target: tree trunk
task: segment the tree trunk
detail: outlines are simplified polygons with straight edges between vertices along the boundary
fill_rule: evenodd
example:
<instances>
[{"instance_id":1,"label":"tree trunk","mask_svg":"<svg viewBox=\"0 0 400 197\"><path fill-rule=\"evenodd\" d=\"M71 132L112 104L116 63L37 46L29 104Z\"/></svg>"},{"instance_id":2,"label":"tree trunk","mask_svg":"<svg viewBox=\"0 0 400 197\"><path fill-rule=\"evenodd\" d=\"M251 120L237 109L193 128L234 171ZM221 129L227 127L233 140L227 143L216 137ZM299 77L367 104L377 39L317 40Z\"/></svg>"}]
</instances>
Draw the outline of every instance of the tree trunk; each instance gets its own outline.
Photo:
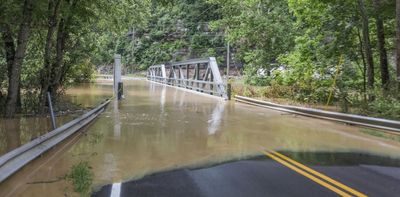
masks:
<instances>
[{"instance_id":1,"label":"tree trunk","mask_svg":"<svg viewBox=\"0 0 400 197\"><path fill-rule=\"evenodd\" d=\"M53 40L53 36L55 31L57 27L57 21L61 0L49 0L48 9L48 28L45 47L44 52L44 62L41 79L41 105L45 107L47 92L49 88L51 79L51 71L52 69L51 56ZM40 109L44 109L43 107Z\"/></svg>"},{"instance_id":2,"label":"tree trunk","mask_svg":"<svg viewBox=\"0 0 400 197\"><path fill-rule=\"evenodd\" d=\"M17 95L16 108L16 112L19 113L22 111L22 105L21 90L21 84L20 82L17 89Z\"/></svg>"},{"instance_id":3,"label":"tree trunk","mask_svg":"<svg viewBox=\"0 0 400 197\"><path fill-rule=\"evenodd\" d=\"M6 53L7 71L7 76L9 80L11 78L12 68L15 56L15 47L13 35L12 31L9 25L10 24L4 24L4 31L3 35L4 47ZM19 85L18 88L17 93L18 93L17 97L16 106L16 111L21 111L21 94L20 89L21 85ZM0 102L1 100L3 98L0 98Z\"/></svg>"},{"instance_id":4,"label":"tree trunk","mask_svg":"<svg viewBox=\"0 0 400 197\"><path fill-rule=\"evenodd\" d=\"M381 78L382 88L386 91L387 91L389 87L389 83L390 79L389 72L388 64L387 51L385 47L385 40L384 25L383 20L380 14L381 12L381 0L375 0L373 1L376 17L377 36L378 40L378 46L380 58L380 64Z\"/></svg>"},{"instance_id":5,"label":"tree trunk","mask_svg":"<svg viewBox=\"0 0 400 197\"><path fill-rule=\"evenodd\" d=\"M15 46L13 37L12 32L9 26L7 25L5 25L3 35L4 47L6 54L7 70L8 74L8 78L10 78L13 63L15 55Z\"/></svg>"},{"instance_id":6,"label":"tree trunk","mask_svg":"<svg viewBox=\"0 0 400 197\"><path fill-rule=\"evenodd\" d=\"M50 86L50 90L55 93L57 92L62 83L65 68L63 67L65 66L64 61L64 56L66 47L66 43L68 39L69 35L69 27L70 27L74 11L78 3L78 0L74 0L76 1L70 1L69 4L69 11L67 16L60 19L60 23L57 32L56 54L56 60L53 66L52 71L52 77Z\"/></svg>"},{"instance_id":7,"label":"tree trunk","mask_svg":"<svg viewBox=\"0 0 400 197\"><path fill-rule=\"evenodd\" d=\"M7 65L6 67L6 71L7 77L9 80L11 76L10 76L14 59L15 55L15 47L14 40L11 29L8 24L4 24L3 29L4 27L4 30L2 34L2 39L3 39L5 55ZM1 86L0 89L0 104L2 108L3 109L4 109L3 106L5 104L3 98L4 100L4 96L2 92L1 91ZM1 80L0 83L4 80L3 76L1 76ZM4 112L2 109L1 112ZM6 74L1 74L4 75Z\"/></svg>"},{"instance_id":8,"label":"tree trunk","mask_svg":"<svg viewBox=\"0 0 400 197\"><path fill-rule=\"evenodd\" d=\"M363 90L364 102L368 101L367 100L366 95L367 95L367 91L366 84L367 83L366 78L366 72L367 64L366 66L365 56L363 50L363 43L361 34L359 29L357 26L357 33L359 41L359 48L363 65L363 71L362 69L363 79Z\"/></svg>"},{"instance_id":9,"label":"tree trunk","mask_svg":"<svg viewBox=\"0 0 400 197\"><path fill-rule=\"evenodd\" d=\"M57 34L56 54L56 61L53 67L53 77L51 85L51 91L56 92L60 86L61 82L60 79L61 81L62 70L64 57L65 43L68 35L67 30L67 24L66 24L64 19L61 19L59 27Z\"/></svg>"},{"instance_id":10,"label":"tree trunk","mask_svg":"<svg viewBox=\"0 0 400 197\"><path fill-rule=\"evenodd\" d=\"M396 63L397 73L398 89L400 92L400 0L396 0Z\"/></svg>"},{"instance_id":11,"label":"tree trunk","mask_svg":"<svg viewBox=\"0 0 400 197\"><path fill-rule=\"evenodd\" d=\"M374 87L374 70L373 55L370 42L369 31L369 24L368 17L366 11L365 5L364 4L364 0L359 0L359 4L362 22L362 29L364 44L364 48L366 59L367 66L368 86L371 89L375 88Z\"/></svg>"},{"instance_id":12,"label":"tree trunk","mask_svg":"<svg viewBox=\"0 0 400 197\"><path fill-rule=\"evenodd\" d=\"M18 95L20 84L21 70L23 61L25 54L29 36L30 32L30 27L32 19L33 11L33 0L24 0L23 10L22 21L20 25L17 42L17 47L15 53L15 55L10 74L8 92L6 104L6 109L5 116L9 118L14 116L15 112L16 112Z\"/></svg>"}]
</instances>

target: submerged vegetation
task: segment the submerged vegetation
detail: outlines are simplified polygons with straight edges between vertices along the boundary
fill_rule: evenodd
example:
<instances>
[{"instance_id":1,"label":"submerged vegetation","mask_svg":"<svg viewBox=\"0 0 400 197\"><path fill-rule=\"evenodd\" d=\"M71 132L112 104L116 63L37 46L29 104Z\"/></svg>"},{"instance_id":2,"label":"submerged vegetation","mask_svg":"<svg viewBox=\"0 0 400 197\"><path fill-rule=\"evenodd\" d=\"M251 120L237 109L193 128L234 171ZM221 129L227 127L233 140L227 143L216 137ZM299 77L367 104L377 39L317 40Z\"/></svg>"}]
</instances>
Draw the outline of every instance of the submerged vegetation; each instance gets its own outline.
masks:
<instances>
[{"instance_id":1,"label":"submerged vegetation","mask_svg":"<svg viewBox=\"0 0 400 197\"><path fill-rule=\"evenodd\" d=\"M383 132L379 130L376 130L364 128L360 130L363 133L377 137L386 139L395 141L400 142L400 135L398 134L386 132Z\"/></svg>"},{"instance_id":2,"label":"submerged vegetation","mask_svg":"<svg viewBox=\"0 0 400 197\"><path fill-rule=\"evenodd\" d=\"M66 179L71 182L74 188L74 191L80 193L82 197L83 196L89 196L89 195L91 191L91 186L93 181L94 175L88 163L89 162L79 162L79 163L73 166L72 167L70 172L66 175Z\"/></svg>"}]
</instances>

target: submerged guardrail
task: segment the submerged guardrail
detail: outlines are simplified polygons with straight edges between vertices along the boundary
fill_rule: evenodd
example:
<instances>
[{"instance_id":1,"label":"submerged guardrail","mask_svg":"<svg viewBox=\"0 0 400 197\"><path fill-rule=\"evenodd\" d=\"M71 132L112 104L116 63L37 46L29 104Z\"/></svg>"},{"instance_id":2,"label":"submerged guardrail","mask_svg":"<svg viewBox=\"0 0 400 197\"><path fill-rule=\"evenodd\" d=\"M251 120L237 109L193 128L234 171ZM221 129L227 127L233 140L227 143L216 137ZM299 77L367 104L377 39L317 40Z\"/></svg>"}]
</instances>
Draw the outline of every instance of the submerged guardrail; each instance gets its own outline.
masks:
<instances>
[{"instance_id":1,"label":"submerged guardrail","mask_svg":"<svg viewBox=\"0 0 400 197\"><path fill-rule=\"evenodd\" d=\"M354 125L358 125L378 129L382 129L396 132L400 132L400 121L389 120L385 119L368 117L364 116L350 114L346 114L337 112L333 112L322 110L294 106L277 104L271 102L263 101L241 96L235 96L235 100L244 103L273 109L292 113L312 117L336 121Z\"/></svg>"},{"instance_id":2,"label":"submerged guardrail","mask_svg":"<svg viewBox=\"0 0 400 197\"><path fill-rule=\"evenodd\" d=\"M69 122L56 129L37 138L36 139L13 150L0 157L0 182L2 182L17 171L30 162L70 136L89 123L94 119L102 112L104 111L105 107L109 104L110 100L108 100L102 104L94 109L88 112L80 117Z\"/></svg>"}]
</instances>

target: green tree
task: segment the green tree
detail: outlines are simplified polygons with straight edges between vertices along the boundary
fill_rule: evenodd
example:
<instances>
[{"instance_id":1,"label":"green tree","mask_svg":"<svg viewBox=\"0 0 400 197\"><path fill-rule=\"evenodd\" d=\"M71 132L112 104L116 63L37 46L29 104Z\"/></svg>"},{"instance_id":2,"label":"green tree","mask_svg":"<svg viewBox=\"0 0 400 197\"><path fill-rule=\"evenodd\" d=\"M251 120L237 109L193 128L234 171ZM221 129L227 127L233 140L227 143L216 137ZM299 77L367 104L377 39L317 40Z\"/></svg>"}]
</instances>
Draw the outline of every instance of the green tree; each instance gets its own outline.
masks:
<instances>
[{"instance_id":1,"label":"green tree","mask_svg":"<svg viewBox=\"0 0 400 197\"><path fill-rule=\"evenodd\" d=\"M216 21L213 24L214 29L223 29L226 35L226 39L232 44L235 51L235 56L237 60L246 64L247 74L251 82L251 78L257 78L257 70L262 68L269 71L275 68L279 67L277 60L280 55L284 54L292 49L294 45L294 20L288 6L287 1L272 1L266 0L244 1L235 0L231 1L221 0L216 0L212 2L218 3L220 11L224 17Z\"/></svg>"}]
</instances>

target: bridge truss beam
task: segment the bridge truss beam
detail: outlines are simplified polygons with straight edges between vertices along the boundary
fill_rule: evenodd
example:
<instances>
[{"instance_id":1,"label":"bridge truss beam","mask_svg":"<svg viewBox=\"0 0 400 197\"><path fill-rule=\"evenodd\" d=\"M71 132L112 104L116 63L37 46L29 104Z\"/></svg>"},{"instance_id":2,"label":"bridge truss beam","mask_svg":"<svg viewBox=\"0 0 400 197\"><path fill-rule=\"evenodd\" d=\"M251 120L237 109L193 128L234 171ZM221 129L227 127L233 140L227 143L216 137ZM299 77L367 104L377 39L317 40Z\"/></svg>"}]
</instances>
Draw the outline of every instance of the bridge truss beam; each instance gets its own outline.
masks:
<instances>
[{"instance_id":1,"label":"bridge truss beam","mask_svg":"<svg viewBox=\"0 0 400 197\"><path fill-rule=\"evenodd\" d=\"M148 80L154 81L170 85L175 86L222 97L226 99L228 98L226 89L226 85L223 81L215 58L210 56L209 58L188 60L187 61L177 62L165 65L166 64L156 65L152 66L148 68L147 75Z\"/></svg>"}]
</instances>

